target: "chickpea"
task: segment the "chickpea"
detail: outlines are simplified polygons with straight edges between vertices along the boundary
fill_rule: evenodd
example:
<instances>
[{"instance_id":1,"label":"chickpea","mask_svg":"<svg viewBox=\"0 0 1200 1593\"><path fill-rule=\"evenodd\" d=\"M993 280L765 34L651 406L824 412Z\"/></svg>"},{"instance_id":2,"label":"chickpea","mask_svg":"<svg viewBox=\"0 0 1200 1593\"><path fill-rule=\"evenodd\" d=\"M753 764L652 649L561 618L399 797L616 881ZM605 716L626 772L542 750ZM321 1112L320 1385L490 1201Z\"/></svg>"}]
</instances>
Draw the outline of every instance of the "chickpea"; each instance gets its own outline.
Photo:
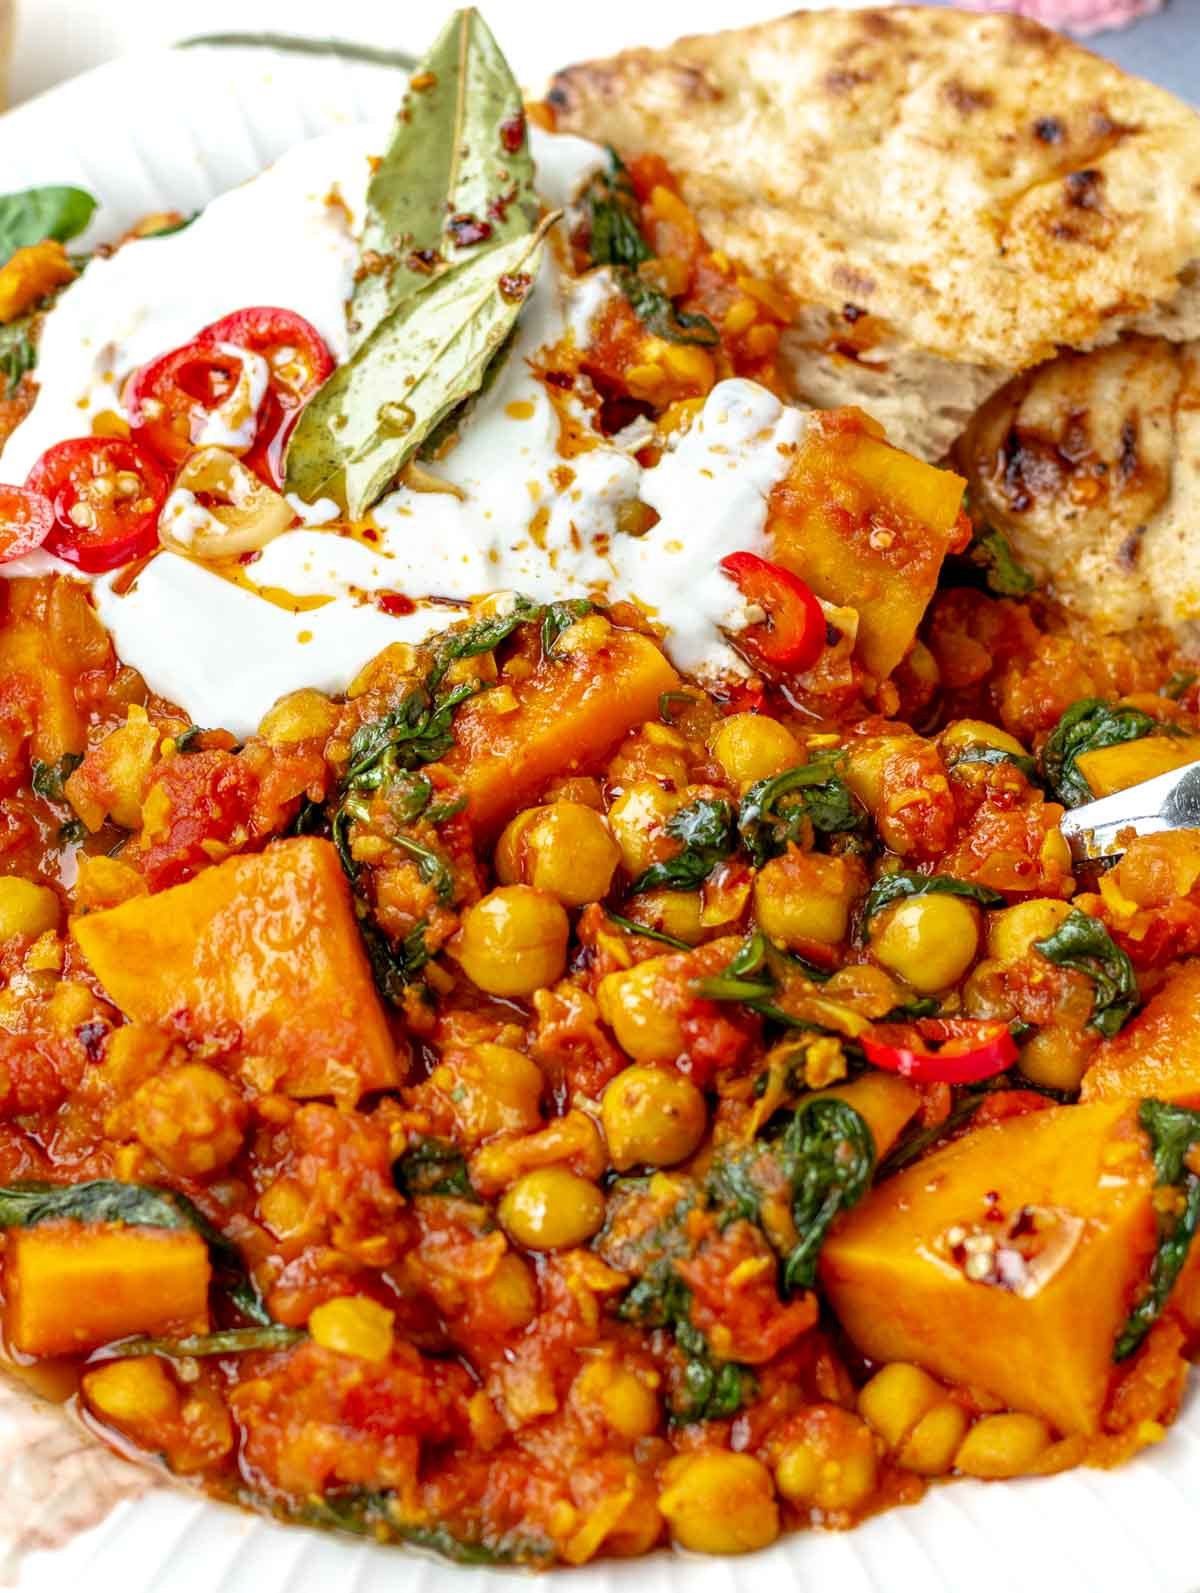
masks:
<instances>
[{"instance_id":1,"label":"chickpea","mask_svg":"<svg viewBox=\"0 0 1200 1593\"><path fill-rule=\"evenodd\" d=\"M964 719L955 722L946 727L939 738L942 749L947 752L956 753L979 747L999 749L1015 756L1025 756L1025 750L1017 739L1000 728L983 721Z\"/></svg>"},{"instance_id":2,"label":"chickpea","mask_svg":"<svg viewBox=\"0 0 1200 1593\"><path fill-rule=\"evenodd\" d=\"M684 1050L684 1037L678 1015L669 999L670 985L663 973L671 958L650 958L630 969L606 975L597 988L597 1000L602 1016L612 1029L621 1048L637 1062L672 1062Z\"/></svg>"},{"instance_id":3,"label":"chickpea","mask_svg":"<svg viewBox=\"0 0 1200 1593\"><path fill-rule=\"evenodd\" d=\"M525 1248L538 1251L564 1249L580 1245L593 1236L603 1224L605 1213L604 1197L596 1185L563 1167L549 1166L524 1174L511 1186L500 1201L498 1214L501 1224L512 1239Z\"/></svg>"},{"instance_id":4,"label":"chickpea","mask_svg":"<svg viewBox=\"0 0 1200 1593\"><path fill-rule=\"evenodd\" d=\"M991 916L988 929L988 954L1004 964L1014 964L1030 952L1035 941L1047 938L1055 932L1072 909L1068 902L1054 898L1033 898L1005 909Z\"/></svg>"},{"instance_id":5,"label":"chickpea","mask_svg":"<svg viewBox=\"0 0 1200 1593\"><path fill-rule=\"evenodd\" d=\"M688 1080L670 1069L634 1065L609 1082L602 1099L602 1119L613 1168L622 1172L636 1165L663 1167L682 1161L697 1148L707 1125L707 1107L701 1091Z\"/></svg>"},{"instance_id":6,"label":"chickpea","mask_svg":"<svg viewBox=\"0 0 1200 1593\"><path fill-rule=\"evenodd\" d=\"M265 714L259 726L259 735L272 746L285 746L316 738L324 739L331 735L338 718L338 709L326 696L312 688L305 688L290 693L279 699Z\"/></svg>"},{"instance_id":7,"label":"chickpea","mask_svg":"<svg viewBox=\"0 0 1200 1593\"><path fill-rule=\"evenodd\" d=\"M663 1486L658 1503L674 1541L690 1551L712 1554L735 1554L756 1551L772 1543L779 1535L779 1513L770 1471L752 1456L720 1450L699 1450L677 1456L664 1467Z\"/></svg>"},{"instance_id":8,"label":"chickpea","mask_svg":"<svg viewBox=\"0 0 1200 1593\"><path fill-rule=\"evenodd\" d=\"M936 1405L919 1420L897 1453L896 1462L904 1469L929 1477L944 1475L951 1469L969 1424L968 1414L961 1406L947 1400Z\"/></svg>"},{"instance_id":9,"label":"chickpea","mask_svg":"<svg viewBox=\"0 0 1200 1593\"><path fill-rule=\"evenodd\" d=\"M185 1177L204 1177L230 1164L242 1147L249 1112L234 1085L213 1067L190 1062L143 1082L133 1097L134 1130L140 1142L172 1172Z\"/></svg>"},{"instance_id":10,"label":"chickpea","mask_svg":"<svg viewBox=\"0 0 1200 1593\"><path fill-rule=\"evenodd\" d=\"M15 876L2 876L0 880L0 943L19 935L34 939L46 932L57 928L60 914L59 900L52 889Z\"/></svg>"},{"instance_id":11,"label":"chickpea","mask_svg":"<svg viewBox=\"0 0 1200 1593\"><path fill-rule=\"evenodd\" d=\"M1047 1424L1039 1417L1023 1413L1004 1413L982 1417L970 1430L955 1456L955 1469L962 1474L984 1479L1010 1478L1027 1473L1049 1445L1051 1437Z\"/></svg>"},{"instance_id":12,"label":"chickpea","mask_svg":"<svg viewBox=\"0 0 1200 1593\"><path fill-rule=\"evenodd\" d=\"M1022 1045L1018 1061L1020 1072L1034 1084L1058 1090L1073 1091L1079 1088L1095 1048L1096 1038L1095 1031L1056 1027L1039 1031Z\"/></svg>"},{"instance_id":13,"label":"chickpea","mask_svg":"<svg viewBox=\"0 0 1200 1593\"><path fill-rule=\"evenodd\" d=\"M501 835L495 855L496 874L503 884L523 883L554 896L566 907L580 907L605 897L622 854L601 815L585 805L569 801L559 801L518 814Z\"/></svg>"},{"instance_id":14,"label":"chickpea","mask_svg":"<svg viewBox=\"0 0 1200 1593\"><path fill-rule=\"evenodd\" d=\"M858 1412L891 1449L897 1448L922 1417L944 1399L944 1390L938 1382L919 1367L906 1362L894 1362L885 1366L863 1386L858 1398Z\"/></svg>"},{"instance_id":15,"label":"chickpea","mask_svg":"<svg viewBox=\"0 0 1200 1593\"><path fill-rule=\"evenodd\" d=\"M638 877L658 858L661 850L660 843L666 821L685 803L685 798L648 781L640 781L631 785L610 808L608 815L609 827L620 851L622 865L631 876Z\"/></svg>"},{"instance_id":16,"label":"chickpea","mask_svg":"<svg viewBox=\"0 0 1200 1593\"><path fill-rule=\"evenodd\" d=\"M760 927L771 939L786 946L800 947L809 942L836 946L846 937L851 907L862 884L861 867L853 860L803 852L792 846L782 855L772 859L758 872L754 885L755 911Z\"/></svg>"},{"instance_id":17,"label":"chickpea","mask_svg":"<svg viewBox=\"0 0 1200 1593\"><path fill-rule=\"evenodd\" d=\"M551 896L523 884L500 886L465 911L453 949L465 973L482 990L493 995L509 997L529 996L537 989L553 984L565 970L569 923L563 906Z\"/></svg>"},{"instance_id":18,"label":"chickpea","mask_svg":"<svg viewBox=\"0 0 1200 1593\"><path fill-rule=\"evenodd\" d=\"M309 1315L308 1328L314 1342L324 1348L378 1364L387 1360L391 1354L393 1339L394 1313L368 1296L343 1296L318 1305Z\"/></svg>"},{"instance_id":19,"label":"chickpea","mask_svg":"<svg viewBox=\"0 0 1200 1593\"><path fill-rule=\"evenodd\" d=\"M823 1511L842 1512L858 1509L874 1493L877 1477L876 1443L869 1427L857 1417L835 1405L817 1405L805 1413L802 1433L782 1447L776 1461L776 1484L780 1492L793 1503L812 1506Z\"/></svg>"},{"instance_id":20,"label":"chickpea","mask_svg":"<svg viewBox=\"0 0 1200 1593\"><path fill-rule=\"evenodd\" d=\"M697 944L703 937L706 928L702 921L703 901L699 891L676 891L661 889L640 893L633 901L628 913L632 920L671 935L691 945Z\"/></svg>"},{"instance_id":21,"label":"chickpea","mask_svg":"<svg viewBox=\"0 0 1200 1593\"><path fill-rule=\"evenodd\" d=\"M771 718L751 713L733 714L720 722L711 737L711 751L730 780L740 785L753 783L800 764L803 758L802 748L786 726Z\"/></svg>"},{"instance_id":22,"label":"chickpea","mask_svg":"<svg viewBox=\"0 0 1200 1593\"><path fill-rule=\"evenodd\" d=\"M106 1362L84 1374L81 1388L88 1406L104 1419L120 1427L143 1427L148 1423L173 1419L179 1412L179 1395L175 1384L161 1361L156 1356L140 1356Z\"/></svg>"},{"instance_id":23,"label":"chickpea","mask_svg":"<svg viewBox=\"0 0 1200 1593\"><path fill-rule=\"evenodd\" d=\"M871 923L869 934L871 950L878 961L920 994L931 994L952 987L968 971L978 952L979 930L977 909L959 897L931 893L900 900L876 914Z\"/></svg>"},{"instance_id":24,"label":"chickpea","mask_svg":"<svg viewBox=\"0 0 1200 1593\"><path fill-rule=\"evenodd\" d=\"M431 1083L450 1099L461 1133L477 1143L502 1132L535 1130L541 1120L540 1101L545 1082L540 1069L528 1056L512 1047L489 1042L474 1045L468 1052L451 1057L431 1075Z\"/></svg>"},{"instance_id":25,"label":"chickpea","mask_svg":"<svg viewBox=\"0 0 1200 1593\"><path fill-rule=\"evenodd\" d=\"M589 1361L577 1376L572 1388L572 1399L585 1410L596 1409L610 1428L621 1436L631 1440L647 1436L657 1429L659 1414L658 1398L655 1392L656 1373L641 1373L622 1365L611 1357L602 1356Z\"/></svg>"}]
</instances>

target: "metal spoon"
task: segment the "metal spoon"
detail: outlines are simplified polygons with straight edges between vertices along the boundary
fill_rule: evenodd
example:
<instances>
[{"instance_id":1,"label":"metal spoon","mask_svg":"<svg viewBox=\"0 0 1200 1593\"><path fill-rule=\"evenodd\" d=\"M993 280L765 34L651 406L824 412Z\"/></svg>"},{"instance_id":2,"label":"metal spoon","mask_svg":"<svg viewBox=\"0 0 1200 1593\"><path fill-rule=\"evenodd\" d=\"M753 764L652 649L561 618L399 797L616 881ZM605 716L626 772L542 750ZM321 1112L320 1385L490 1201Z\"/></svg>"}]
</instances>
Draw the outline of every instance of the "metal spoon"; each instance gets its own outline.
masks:
<instances>
[{"instance_id":1,"label":"metal spoon","mask_svg":"<svg viewBox=\"0 0 1200 1593\"><path fill-rule=\"evenodd\" d=\"M1124 853L1133 835L1144 835L1181 828L1200 828L1200 762L1194 762L1067 812L1059 825L1075 861L1108 859Z\"/></svg>"}]
</instances>

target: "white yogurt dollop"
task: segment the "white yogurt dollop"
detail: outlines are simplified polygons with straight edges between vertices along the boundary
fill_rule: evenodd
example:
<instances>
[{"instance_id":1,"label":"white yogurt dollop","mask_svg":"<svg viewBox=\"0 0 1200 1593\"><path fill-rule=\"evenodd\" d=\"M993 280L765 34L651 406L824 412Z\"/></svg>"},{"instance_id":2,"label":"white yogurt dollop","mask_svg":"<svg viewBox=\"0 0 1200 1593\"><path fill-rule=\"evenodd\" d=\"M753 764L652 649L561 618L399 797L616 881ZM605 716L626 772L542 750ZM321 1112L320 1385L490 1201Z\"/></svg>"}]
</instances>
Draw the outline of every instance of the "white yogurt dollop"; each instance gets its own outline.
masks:
<instances>
[{"instance_id":1,"label":"white yogurt dollop","mask_svg":"<svg viewBox=\"0 0 1200 1593\"><path fill-rule=\"evenodd\" d=\"M516 590L544 600L583 595L638 601L665 633L666 648L679 668L693 672L745 673L724 635L750 622L739 592L717 567L727 552L763 548L768 493L786 472L805 419L751 381L719 383L688 431L649 469L634 457L645 438L638 429L568 455L560 452L561 414L535 373L546 351L569 337L584 343L593 319L617 288L607 270L572 279L549 248L504 368L471 412L450 452L428 468L452 489L442 493L396 488L373 511L379 538L371 545L320 527L337 519L334 504L294 504L302 523L271 542L236 584L186 557L160 552L121 596L111 576L95 581L95 602L122 658L199 723L247 735L278 696L305 685L341 691L367 660L393 640L416 640L444 627L452 615L439 603L396 617L371 604L373 591L467 601L492 590ZM138 241L91 265L46 320L38 361L39 398L0 456L0 479L21 481L38 455L54 442L88 432L91 416L119 408L119 385L136 366L189 340L204 324L250 304L278 304L310 319L339 359L347 353L344 313L356 263L355 226L362 214L371 152L382 145L384 134L355 128L300 146L255 180L214 201L192 225L166 238ZM565 204L606 157L598 145L532 130L540 193L550 205ZM242 442L236 409L261 374L249 362L239 387L210 423L235 448ZM618 510L635 498L657 511L659 522L639 538L617 531ZM39 554L0 570L13 574L65 567ZM327 601L291 612L279 594Z\"/></svg>"}]
</instances>

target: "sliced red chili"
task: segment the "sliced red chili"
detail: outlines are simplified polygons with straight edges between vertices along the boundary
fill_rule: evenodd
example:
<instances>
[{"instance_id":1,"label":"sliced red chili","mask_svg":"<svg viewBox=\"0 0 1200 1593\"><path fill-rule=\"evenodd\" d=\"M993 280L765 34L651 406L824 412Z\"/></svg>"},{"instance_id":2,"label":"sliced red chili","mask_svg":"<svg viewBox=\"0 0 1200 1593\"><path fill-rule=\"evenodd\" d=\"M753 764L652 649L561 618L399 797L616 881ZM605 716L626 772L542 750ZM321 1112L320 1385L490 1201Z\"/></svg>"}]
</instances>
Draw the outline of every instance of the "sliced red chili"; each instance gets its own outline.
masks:
<instances>
[{"instance_id":1,"label":"sliced red chili","mask_svg":"<svg viewBox=\"0 0 1200 1593\"><path fill-rule=\"evenodd\" d=\"M819 601L804 581L786 569L749 552L736 552L721 559L719 568L734 581L745 600L765 610L766 620L754 623L738 633L735 641L768 668L800 673L810 668L818 659L826 641L826 622Z\"/></svg>"},{"instance_id":2,"label":"sliced red chili","mask_svg":"<svg viewBox=\"0 0 1200 1593\"><path fill-rule=\"evenodd\" d=\"M44 543L54 524L54 510L48 499L42 494L28 488L0 483L0 563L7 563L34 551Z\"/></svg>"},{"instance_id":3,"label":"sliced red chili","mask_svg":"<svg viewBox=\"0 0 1200 1593\"><path fill-rule=\"evenodd\" d=\"M860 1042L867 1060L875 1066L921 1082L961 1084L986 1080L1006 1071L1017 1059L1017 1048L1006 1023L1001 1020L923 1019L913 1024L877 1024ZM931 1044L939 1044L939 1050L930 1049Z\"/></svg>"},{"instance_id":4,"label":"sliced red chili","mask_svg":"<svg viewBox=\"0 0 1200 1593\"><path fill-rule=\"evenodd\" d=\"M270 485L278 487L282 480L282 458L286 440L300 407L332 373L336 362L318 331L299 314L279 307L258 306L237 311L211 324L199 335L202 340L239 346L266 359L269 370L269 386L260 408L258 434L243 461Z\"/></svg>"},{"instance_id":5,"label":"sliced red chili","mask_svg":"<svg viewBox=\"0 0 1200 1593\"><path fill-rule=\"evenodd\" d=\"M194 436L206 413L214 409L222 402L241 375L242 363L236 354L209 345L199 339L163 355L136 371L125 388L124 399L134 440L170 466L180 465L196 445Z\"/></svg>"},{"instance_id":6,"label":"sliced red chili","mask_svg":"<svg viewBox=\"0 0 1200 1593\"><path fill-rule=\"evenodd\" d=\"M169 477L156 459L136 443L125 439L90 437L65 441L48 449L35 464L25 484L30 492L43 495L52 506L53 520L43 543L49 552L91 574L114 569L153 550L158 542L158 518L169 489Z\"/></svg>"}]
</instances>

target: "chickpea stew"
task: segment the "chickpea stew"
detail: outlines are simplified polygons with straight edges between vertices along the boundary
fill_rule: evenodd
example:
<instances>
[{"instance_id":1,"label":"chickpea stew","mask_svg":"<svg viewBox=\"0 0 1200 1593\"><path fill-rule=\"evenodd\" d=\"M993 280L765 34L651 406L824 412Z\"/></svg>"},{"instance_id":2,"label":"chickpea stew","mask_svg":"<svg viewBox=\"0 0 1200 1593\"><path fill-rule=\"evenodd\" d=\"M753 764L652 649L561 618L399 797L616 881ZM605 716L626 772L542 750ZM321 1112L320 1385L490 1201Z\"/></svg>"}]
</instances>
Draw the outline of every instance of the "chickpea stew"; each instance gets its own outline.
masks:
<instances>
[{"instance_id":1,"label":"chickpea stew","mask_svg":"<svg viewBox=\"0 0 1200 1593\"><path fill-rule=\"evenodd\" d=\"M1058 825L1065 809L1197 756L1200 688L1169 630L1096 635L1035 590L1019 592L954 473L897 450L862 410L792 411L779 341L797 306L707 243L661 159L605 157L558 224L526 181L527 118L491 38L469 12L450 31L494 89L472 113L504 154L506 187L483 216L459 204L438 261L368 252L355 285L357 340L337 354L297 311L251 306L128 374L120 415L0 497L0 1353L14 1372L52 1365L93 1432L212 1493L286 1518L428 1547L464 1562L575 1565L664 1547L735 1555L807 1527L847 1528L952 1476L1000 1479L1120 1462L1162 1438L1180 1403L1200 1315L1200 831L1137 838L1108 872L1074 866ZM482 591L373 651L340 690L297 684L245 728L200 724L126 656L98 609L171 558L234 586L270 540L299 535L293 498L337 497L332 543L372 541L397 474L433 505L455 437L418 451L448 419L463 435L546 260L569 278L608 282L586 331L548 344L534 378L553 404L562 500L587 454L618 434L647 475L679 456L723 385L751 385L775 405L760 518L709 571L725 592L720 654L689 665L656 607L597 581L553 595ZM31 346L0 410L0 439L37 411L37 350L70 264L53 230L0 265ZM355 394L379 388L378 350L408 361L421 338L442 350L406 425L364 425ZM650 537L663 513L638 496L621 502L620 538ZM423 591L361 605L408 622ZM190 493L186 536L166 507Z\"/></svg>"}]
</instances>

